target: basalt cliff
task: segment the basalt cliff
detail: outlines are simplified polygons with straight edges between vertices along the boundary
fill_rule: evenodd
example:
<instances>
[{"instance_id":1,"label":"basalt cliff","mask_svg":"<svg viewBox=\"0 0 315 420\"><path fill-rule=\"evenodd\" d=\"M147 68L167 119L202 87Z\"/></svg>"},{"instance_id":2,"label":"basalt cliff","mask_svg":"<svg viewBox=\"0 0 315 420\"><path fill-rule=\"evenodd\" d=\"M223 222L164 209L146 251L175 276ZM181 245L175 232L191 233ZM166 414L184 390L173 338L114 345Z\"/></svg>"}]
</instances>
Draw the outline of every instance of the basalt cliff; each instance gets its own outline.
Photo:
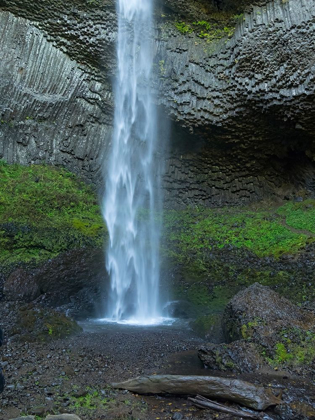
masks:
<instances>
[{"instance_id":1,"label":"basalt cliff","mask_svg":"<svg viewBox=\"0 0 315 420\"><path fill-rule=\"evenodd\" d=\"M170 147L162 147L158 159L165 159L165 206L178 208L188 205L202 204L208 206L236 205L271 196L290 197L302 190L312 196L315 188L315 118L314 95L315 63L313 47L315 39L315 3L305 0L242 1L226 0L165 0L156 4L155 77L154 85L161 108L161 146L166 136L170 135ZM111 140L113 113L112 81L115 76L117 20L114 0L71 0L67 2L44 0L38 4L28 0L0 0L0 7L0 122L0 158L10 163L48 163L65 167L94 183L99 183ZM164 126L168 119L170 123L169 134Z\"/></svg>"}]
</instances>

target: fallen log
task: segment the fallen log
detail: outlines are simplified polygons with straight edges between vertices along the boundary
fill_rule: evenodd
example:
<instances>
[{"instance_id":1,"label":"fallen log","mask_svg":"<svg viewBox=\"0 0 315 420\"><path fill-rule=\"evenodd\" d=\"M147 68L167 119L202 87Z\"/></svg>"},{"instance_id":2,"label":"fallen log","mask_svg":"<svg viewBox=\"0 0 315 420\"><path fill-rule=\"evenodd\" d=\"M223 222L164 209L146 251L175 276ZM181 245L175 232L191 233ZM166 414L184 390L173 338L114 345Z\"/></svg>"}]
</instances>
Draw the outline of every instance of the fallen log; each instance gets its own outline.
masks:
<instances>
[{"instance_id":1,"label":"fallen log","mask_svg":"<svg viewBox=\"0 0 315 420\"><path fill-rule=\"evenodd\" d=\"M210 409L225 413L230 414L234 416L244 418L244 419L261 420L261 416L254 413L246 412L242 410L238 410L230 407L227 407L223 405L216 402L210 400L199 395L198 395L194 398L189 397L188 400L192 401L194 405L198 406L197 407L205 409L206 408L210 408Z\"/></svg>"},{"instance_id":2,"label":"fallen log","mask_svg":"<svg viewBox=\"0 0 315 420\"><path fill-rule=\"evenodd\" d=\"M280 404L281 400L273 395L270 389L266 390L261 386L257 386L251 383L235 379L231 379L218 377L204 376L161 375L145 376L139 377L122 382L111 384L115 388L124 389L142 394L156 394L167 393L179 395L194 395L199 394L206 397L222 399L235 402L244 406L257 410L262 411L266 409L270 406Z\"/></svg>"}]
</instances>

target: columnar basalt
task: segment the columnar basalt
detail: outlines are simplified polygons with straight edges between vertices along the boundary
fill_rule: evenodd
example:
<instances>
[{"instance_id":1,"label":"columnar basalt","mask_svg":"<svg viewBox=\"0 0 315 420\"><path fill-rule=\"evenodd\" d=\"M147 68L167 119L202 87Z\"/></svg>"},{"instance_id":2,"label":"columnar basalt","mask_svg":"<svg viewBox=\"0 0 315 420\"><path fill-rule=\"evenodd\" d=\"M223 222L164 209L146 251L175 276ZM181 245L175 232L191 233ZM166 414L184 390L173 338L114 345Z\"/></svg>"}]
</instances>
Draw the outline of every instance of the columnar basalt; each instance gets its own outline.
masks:
<instances>
[{"instance_id":1,"label":"columnar basalt","mask_svg":"<svg viewBox=\"0 0 315 420\"><path fill-rule=\"evenodd\" d=\"M189 20L178 30L172 21L161 23L159 58L163 63L161 74L160 99L175 119L195 133L187 142L187 135L177 139L171 157L168 174L169 188L177 190L176 199L179 205L191 204L194 200L207 205L248 201L277 193L283 196L289 190L303 188L314 190L314 167L313 163L315 130L314 120L314 83L315 71L311 40L315 37L314 19L315 13L315 4L292 0L287 2L279 1L268 2L261 6L253 6L245 13L238 17L233 37L213 40L202 34L203 38L193 29L196 24ZM191 191L191 196L185 192L188 187Z\"/></svg>"},{"instance_id":2,"label":"columnar basalt","mask_svg":"<svg viewBox=\"0 0 315 420\"><path fill-rule=\"evenodd\" d=\"M221 205L242 203L273 195L284 196L303 188L314 192L315 174L313 161L315 132L314 87L315 70L313 56L315 4L301 0L245 1L241 3L232 1L167 1L156 12L157 31L156 71L160 78L156 86L161 104L173 120L172 141L165 179L166 205L180 207L190 204ZM0 41L2 51L0 93L1 98L0 157L10 162L35 163L44 161L65 166L94 182L100 181L101 162L107 157L112 130L112 101L111 86L116 66L114 47L117 34L116 14L113 0L91 1L73 0L66 4L51 0L44 0L39 7L28 1L2 0L0 7L1 32ZM209 21L214 28L218 21L221 28L217 37L202 35L193 26ZM181 31L175 26L177 21L192 29Z\"/></svg>"}]
</instances>

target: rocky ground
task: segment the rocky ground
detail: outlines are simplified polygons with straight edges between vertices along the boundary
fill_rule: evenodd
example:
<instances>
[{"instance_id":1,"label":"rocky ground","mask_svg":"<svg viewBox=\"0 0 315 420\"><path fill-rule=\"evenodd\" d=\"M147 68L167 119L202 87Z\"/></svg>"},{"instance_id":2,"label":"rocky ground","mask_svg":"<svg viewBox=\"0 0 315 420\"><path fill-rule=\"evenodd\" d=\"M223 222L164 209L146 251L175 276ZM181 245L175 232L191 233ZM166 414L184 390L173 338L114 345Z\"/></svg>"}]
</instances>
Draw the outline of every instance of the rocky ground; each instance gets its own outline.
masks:
<instances>
[{"instance_id":1,"label":"rocky ground","mask_svg":"<svg viewBox=\"0 0 315 420\"><path fill-rule=\"evenodd\" d=\"M75 412L83 419L131 419L182 418L174 415L179 410L184 410L190 419L196 410L191 408L185 399L164 399L155 397L143 398L123 391L119 392L114 391L109 387L110 382L125 379L145 373L153 374L166 367L167 359L171 354L197 348L202 341L183 329L171 328L137 328L120 326L98 331L83 332L70 338L52 341L44 344L24 343L9 339L2 350L2 365L5 369L6 387L1 397L0 419L6 420L17 417L23 413L37 415L40 419L45 413Z\"/></svg>"},{"instance_id":2,"label":"rocky ground","mask_svg":"<svg viewBox=\"0 0 315 420\"><path fill-rule=\"evenodd\" d=\"M37 419L45 418L47 414L74 413L84 420L112 419L123 420L146 419L150 420L163 419L183 420L188 419L234 419L234 416L196 408L184 397L180 398L169 396L145 396L135 395L127 391L115 391L110 386L111 381L119 381L143 374L167 373L180 374L209 374L209 370L205 370L197 357L197 349L203 344L203 340L195 336L185 324L169 327L136 327L111 325L105 328L89 323L84 323L82 332L68 338L49 341L45 343L25 343L13 337L5 342L1 352L2 365L6 375L6 387L0 398L0 420L9 420L24 414L35 415ZM261 372L246 375L229 373L228 376L241 378L270 387L277 396L281 390L285 404L266 414L261 418L304 419L315 418L313 407L315 388L309 380L275 371L272 375ZM7 319L3 316L6 305L2 305L1 314L5 328ZM210 372L221 376L220 372Z\"/></svg>"}]
</instances>

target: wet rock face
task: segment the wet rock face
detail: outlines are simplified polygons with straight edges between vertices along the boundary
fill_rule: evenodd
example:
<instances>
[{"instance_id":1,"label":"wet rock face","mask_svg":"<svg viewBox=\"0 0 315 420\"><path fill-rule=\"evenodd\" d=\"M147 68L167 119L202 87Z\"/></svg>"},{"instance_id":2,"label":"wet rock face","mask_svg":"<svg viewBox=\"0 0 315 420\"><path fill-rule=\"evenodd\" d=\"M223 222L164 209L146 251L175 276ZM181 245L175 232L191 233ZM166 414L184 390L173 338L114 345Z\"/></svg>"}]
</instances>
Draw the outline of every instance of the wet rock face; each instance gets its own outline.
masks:
<instances>
[{"instance_id":1,"label":"wet rock face","mask_svg":"<svg viewBox=\"0 0 315 420\"><path fill-rule=\"evenodd\" d=\"M207 19L211 13L225 12L236 13L242 13L245 9L247 7L253 4L261 5L266 4L266 0L198 0L164 0L164 4L173 11L177 13L182 16L194 19L199 21L203 19Z\"/></svg>"},{"instance_id":2,"label":"wet rock face","mask_svg":"<svg viewBox=\"0 0 315 420\"><path fill-rule=\"evenodd\" d=\"M282 196L286 194L285 188L291 190L305 188L313 192L315 188L314 151L314 72L313 53L315 4L299 0L249 1L164 0L165 13L158 13L157 32L156 69L159 80L155 87L159 92L159 102L176 122L171 132L170 155L166 162L165 187L166 207L181 207L191 204L202 204L208 206L240 204L276 194ZM1 37L0 46L2 53L0 91L1 99L0 158L25 164L45 162L64 166L93 182L100 182L103 163L107 156L111 138L113 110L112 81L115 74L115 44L117 23L114 0L87 2L75 0L66 3L44 0L39 7L29 0L2 0L0 7L0 25L5 36ZM221 13L239 14L244 10L244 14L238 21L234 36L230 39L223 38L213 42L200 38L197 33L182 34L175 26L174 22L180 20L188 23L197 20L210 21Z\"/></svg>"},{"instance_id":3,"label":"wet rock face","mask_svg":"<svg viewBox=\"0 0 315 420\"><path fill-rule=\"evenodd\" d=\"M38 286L32 275L28 274L25 270L21 269L17 269L9 276L4 285L4 293L6 300L15 300L25 302L30 302L37 298L41 294Z\"/></svg>"},{"instance_id":4,"label":"wet rock face","mask_svg":"<svg viewBox=\"0 0 315 420\"><path fill-rule=\"evenodd\" d=\"M314 96L314 66L310 41L315 36L312 22L315 12L315 4L299 0L283 2L276 0L267 3L263 6L255 6L238 21L234 36L229 40L223 38L217 42L204 42L193 32L184 37L177 30L167 23L161 26L162 38L160 45L160 54L166 58L163 64L163 75L165 79L162 91L164 101L176 117L192 127L205 127L212 124L220 127L229 128L238 118L240 125L247 116L264 118L261 114L270 111L273 116L284 122L288 120L295 124L296 128L314 134L314 123L306 124L309 117L303 114L304 109L311 111L310 102ZM251 128L257 127L255 120Z\"/></svg>"},{"instance_id":5,"label":"wet rock face","mask_svg":"<svg viewBox=\"0 0 315 420\"><path fill-rule=\"evenodd\" d=\"M108 275L105 268L104 250L95 250L81 249L64 253L49 261L34 273L34 280L38 285L43 295L42 302L51 307L58 308L69 315L78 318L85 318L100 315L103 309L102 305L105 300L106 287L108 286Z\"/></svg>"},{"instance_id":6,"label":"wet rock face","mask_svg":"<svg viewBox=\"0 0 315 420\"><path fill-rule=\"evenodd\" d=\"M89 317L98 317L104 314L104 304L107 300L107 289L109 285L108 275L105 268L104 250L83 248L62 253L55 258L48 261L38 268L26 270L22 269L18 269L11 273L4 284L4 300L10 304L32 303L39 304L43 307L53 308L59 311L77 319L85 319Z\"/></svg>"},{"instance_id":7,"label":"wet rock face","mask_svg":"<svg viewBox=\"0 0 315 420\"><path fill-rule=\"evenodd\" d=\"M16 16L18 16L30 21L32 25L37 27L44 32L47 39L53 43L78 63L88 66L92 69L90 73L94 73L101 67L107 70L98 76L110 79L115 61L115 50L114 46L117 26L116 15L116 0L97 0L88 2L83 0L70 0L66 2L62 2L55 0L42 0L40 7L30 0L2 0L0 6L3 11L9 11ZM23 34L20 34L20 41L23 42Z\"/></svg>"}]
</instances>

